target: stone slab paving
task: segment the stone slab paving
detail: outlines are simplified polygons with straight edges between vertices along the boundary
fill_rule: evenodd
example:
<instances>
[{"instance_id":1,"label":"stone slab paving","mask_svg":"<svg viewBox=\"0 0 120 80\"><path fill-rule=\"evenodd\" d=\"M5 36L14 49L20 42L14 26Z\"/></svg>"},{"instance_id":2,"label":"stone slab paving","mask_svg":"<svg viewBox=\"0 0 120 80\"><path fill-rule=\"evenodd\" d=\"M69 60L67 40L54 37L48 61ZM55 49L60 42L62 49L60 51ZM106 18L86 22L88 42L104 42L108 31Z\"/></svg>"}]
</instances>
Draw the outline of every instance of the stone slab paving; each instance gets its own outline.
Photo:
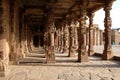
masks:
<instances>
[{"instance_id":1,"label":"stone slab paving","mask_svg":"<svg viewBox=\"0 0 120 80\"><path fill-rule=\"evenodd\" d=\"M115 56L119 56L120 58L120 45L112 45L112 49L113 53ZM104 48L103 44L102 46L94 46L94 48L95 52L100 53L102 54L104 49Z\"/></svg>"},{"instance_id":2,"label":"stone slab paving","mask_svg":"<svg viewBox=\"0 0 120 80\"><path fill-rule=\"evenodd\" d=\"M8 68L10 68L10 73L7 78L3 77L5 78L0 77L0 80L120 80L120 62L114 61L104 61L97 57L90 57L90 61L89 62L81 63L76 62L76 64L74 61L77 59L75 58L74 57L73 62L72 61L68 63L69 62L60 62L60 63L58 62L54 64L38 64L40 63L32 64L26 64L16 65L12 65Z\"/></svg>"},{"instance_id":3,"label":"stone slab paving","mask_svg":"<svg viewBox=\"0 0 120 80\"><path fill-rule=\"evenodd\" d=\"M56 63L54 64L36 63L31 63L16 65L10 65L9 69L10 71L9 75L6 77L0 77L0 80L120 80L120 62L116 61L107 61L101 60L101 58L96 57L92 57L88 58L91 60L88 62L82 63L78 63L77 61L77 57L70 57L72 58L67 57L67 54L61 54L62 55L56 54ZM113 48L113 53L114 51L116 56L117 54L119 57L120 47L119 45L115 45L117 46L112 46ZM103 51L103 46L94 46L95 48L95 52L102 53Z\"/></svg>"}]
</instances>

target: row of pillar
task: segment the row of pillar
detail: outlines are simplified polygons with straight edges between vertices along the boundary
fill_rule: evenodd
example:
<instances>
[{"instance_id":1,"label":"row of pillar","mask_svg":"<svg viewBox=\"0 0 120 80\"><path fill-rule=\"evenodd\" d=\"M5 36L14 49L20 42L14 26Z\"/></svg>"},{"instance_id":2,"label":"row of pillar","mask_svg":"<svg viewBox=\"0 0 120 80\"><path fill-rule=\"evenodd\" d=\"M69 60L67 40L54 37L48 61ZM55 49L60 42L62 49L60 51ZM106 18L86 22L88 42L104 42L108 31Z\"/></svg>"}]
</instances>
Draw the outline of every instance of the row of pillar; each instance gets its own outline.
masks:
<instances>
[{"instance_id":1,"label":"row of pillar","mask_svg":"<svg viewBox=\"0 0 120 80\"><path fill-rule=\"evenodd\" d=\"M55 29L55 22L53 10L52 5L51 3L47 4L46 14L45 18L45 25L44 42L44 47L46 51L46 62L50 62L54 63L55 61L55 56L54 52L56 48L53 46L57 46L57 50L58 48L61 52L68 53L69 53L69 56L75 56L76 50L78 51L78 61L81 62L85 62L89 61L88 55L92 55L94 51L93 49L93 45L94 43L92 40L94 39L92 33L93 35L92 26L93 26L92 21L93 16L90 12L89 19L90 17L89 34L89 45L88 54L86 44L87 43L86 36L86 23L87 17L86 19L87 13L87 4L86 0L82 0L84 1L80 4L80 15L79 15L77 20L78 24L76 23L76 19L68 22L67 23L63 22L64 26L59 28L60 29ZM21 20L20 13L17 0L14 1L14 7L11 7L11 15L8 15L10 13L9 10L10 7L13 3L11 1L11 5L8 2L12 0L0 0L0 76L3 75L5 75L5 73L7 70L9 62L9 58L14 61L18 61L19 58L24 57L24 54L31 50L32 48L30 41L31 43L31 36L32 32L31 32L29 24L23 23L25 22L20 22ZM105 9L105 18L104 23L105 21L104 27L105 25L104 38L104 49L102 57L102 59L109 59L113 58L111 43L111 21L110 12L112 4L107 0L105 4L104 11ZM56 41L58 44L56 44L54 39L58 39L58 42ZM55 38L55 32L57 36L58 34L58 38ZM10 21L14 22L10 24L9 20ZM11 18L10 17L10 16L14 18L13 19ZM20 24L25 24L23 25L18 25ZM14 16L12 16L13 13ZM22 32L25 31L25 33ZM26 29L28 30L23 30Z\"/></svg>"},{"instance_id":2,"label":"row of pillar","mask_svg":"<svg viewBox=\"0 0 120 80\"><path fill-rule=\"evenodd\" d=\"M93 45L97 45L101 44L102 46L103 42L103 37L104 37L105 37L105 39L104 44L105 42L104 49L102 59L110 59L114 56L112 56L111 47L111 42L110 44L111 40L110 41L111 37L111 27L110 29L111 25L110 10L110 4L112 4L109 2L105 3L106 5L104 9L105 11L105 34L104 36L103 35L102 31L98 31L98 28L94 28L93 23L93 21L94 13L90 12L91 13L87 14L87 3L85 4L80 5L80 16L78 20L77 18L77 21L79 25L80 26L77 26L76 21L76 19L70 19L72 20L68 19L71 21L66 21L65 20L60 24L58 25L60 26L54 33L53 31L53 36L56 31L56 34L58 38L54 38L58 40L59 41L57 41L53 39L51 39L51 37L53 38L51 34L50 36L49 33L50 31L48 31L48 35L47 39L50 39L49 41L53 42L51 43L57 42L58 44L55 43L56 46L59 51L65 53L69 53L69 55L67 56L71 57L76 55L76 51L78 51L78 61L81 62L85 62L89 61L88 56L89 54L89 56L94 54L94 50ZM51 45L45 45L49 48L47 48L48 52L47 50L47 55L48 57L45 58L51 58L53 57L54 58L50 60L53 60L54 63L55 61L55 56L52 56L54 53L54 49L53 52L51 52L51 48L53 49L52 43ZM87 26L86 24L87 16L89 17L89 28L88 33L89 31L89 36L88 40L89 38L88 53L87 50L87 45L86 47L87 41L87 34L86 30ZM55 22L54 21L52 22L49 21L54 18L52 17L47 17L48 21L47 26L49 29L50 30L53 28L51 24ZM50 12L48 15L50 16ZM52 57L50 57L51 54ZM67 24L65 23L67 22ZM49 53L50 51L51 53ZM49 61L51 62L53 61Z\"/></svg>"}]
</instances>

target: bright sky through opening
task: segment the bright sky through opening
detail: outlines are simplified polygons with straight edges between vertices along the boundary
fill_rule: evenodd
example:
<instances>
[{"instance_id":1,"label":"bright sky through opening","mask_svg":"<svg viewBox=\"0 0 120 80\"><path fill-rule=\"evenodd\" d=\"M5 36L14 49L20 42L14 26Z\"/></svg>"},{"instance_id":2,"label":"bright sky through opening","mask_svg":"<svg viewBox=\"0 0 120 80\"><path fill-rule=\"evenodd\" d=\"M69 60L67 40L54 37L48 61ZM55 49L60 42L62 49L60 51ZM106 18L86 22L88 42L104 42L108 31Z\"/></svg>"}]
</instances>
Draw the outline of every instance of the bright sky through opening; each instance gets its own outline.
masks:
<instances>
[{"instance_id":1,"label":"bright sky through opening","mask_svg":"<svg viewBox=\"0 0 120 80\"><path fill-rule=\"evenodd\" d=\"M116 0L113 4L111 12L112 22L112 29L115 28L113 29L117 28L120 28L120 0ZM102 29L104 29L104 25L105 11L102 9L100 10L95 13L94 20L94 24L98 24L100 29L104 30Z\"/></svg>"}]
</instances>

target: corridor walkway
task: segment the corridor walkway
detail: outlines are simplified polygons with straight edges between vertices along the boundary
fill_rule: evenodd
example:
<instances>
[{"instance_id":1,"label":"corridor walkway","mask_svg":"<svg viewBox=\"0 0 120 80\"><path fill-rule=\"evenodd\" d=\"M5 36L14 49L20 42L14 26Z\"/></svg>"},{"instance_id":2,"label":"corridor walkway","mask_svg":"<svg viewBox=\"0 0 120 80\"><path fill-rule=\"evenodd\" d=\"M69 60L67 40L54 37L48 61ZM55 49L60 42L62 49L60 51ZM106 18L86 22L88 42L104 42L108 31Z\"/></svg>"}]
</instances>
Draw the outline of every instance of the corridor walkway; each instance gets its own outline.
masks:
<instances>
[{"instance_id":1,"label":"corridor walkway","mask_svg":"<svg viewBox=\"0 0 120 80\"><path fill-rule=\"evenodd\" d=\"M55 64L51 63L47 64L44 63L44 57L45 55L41 52L45 52L42 50L37 50L37 49L34 51L30 53L32 54L28 55L27 54L27 58L28 56L32 59L36 57L40 59L43 63L34 62L30 63L29 62L23 63L18 64L20 65L10 65L9 69L10 71L9 75L8 76L4 78L0 77L0 80L119 80L120 78L120 62L116 61L105 61L100 59L102 58L96 57L89 57L90 61L89 62L79 63L77 61L77 57L67 57L67 54L60 53L56 51L56 62ZM38 52L40 53L35 53ZM25 59L24 61L26 61Z\"/></svg>"}]
</instances>

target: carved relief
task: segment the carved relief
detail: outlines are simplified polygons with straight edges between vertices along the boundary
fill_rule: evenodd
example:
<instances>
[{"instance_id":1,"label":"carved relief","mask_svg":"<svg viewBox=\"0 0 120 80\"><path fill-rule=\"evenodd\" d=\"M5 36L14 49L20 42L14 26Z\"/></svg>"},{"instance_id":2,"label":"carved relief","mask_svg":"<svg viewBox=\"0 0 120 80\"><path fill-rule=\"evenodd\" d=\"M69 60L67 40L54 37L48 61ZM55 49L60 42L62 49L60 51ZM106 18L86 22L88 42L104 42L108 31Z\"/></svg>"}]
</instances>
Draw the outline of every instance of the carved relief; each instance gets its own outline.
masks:
<instances>
[{"instance_id":1,"label":"carved relief","mask_svg":"<svg viewBox=\"0 0 120 80\"><path fill-rule=\"evenodd\" d=\"M106 4L104 8L105 14L104 24L105 30L105 43L104 47L105 45L104 50L102 57L102 59L112 59L113 57L111 43L111 30L112 20L110 16L110 12L112 4L113 3L107 2L106 3ZM107 56L106 57L106 55L107 55Z\"/></svg>"}]
</instances>

